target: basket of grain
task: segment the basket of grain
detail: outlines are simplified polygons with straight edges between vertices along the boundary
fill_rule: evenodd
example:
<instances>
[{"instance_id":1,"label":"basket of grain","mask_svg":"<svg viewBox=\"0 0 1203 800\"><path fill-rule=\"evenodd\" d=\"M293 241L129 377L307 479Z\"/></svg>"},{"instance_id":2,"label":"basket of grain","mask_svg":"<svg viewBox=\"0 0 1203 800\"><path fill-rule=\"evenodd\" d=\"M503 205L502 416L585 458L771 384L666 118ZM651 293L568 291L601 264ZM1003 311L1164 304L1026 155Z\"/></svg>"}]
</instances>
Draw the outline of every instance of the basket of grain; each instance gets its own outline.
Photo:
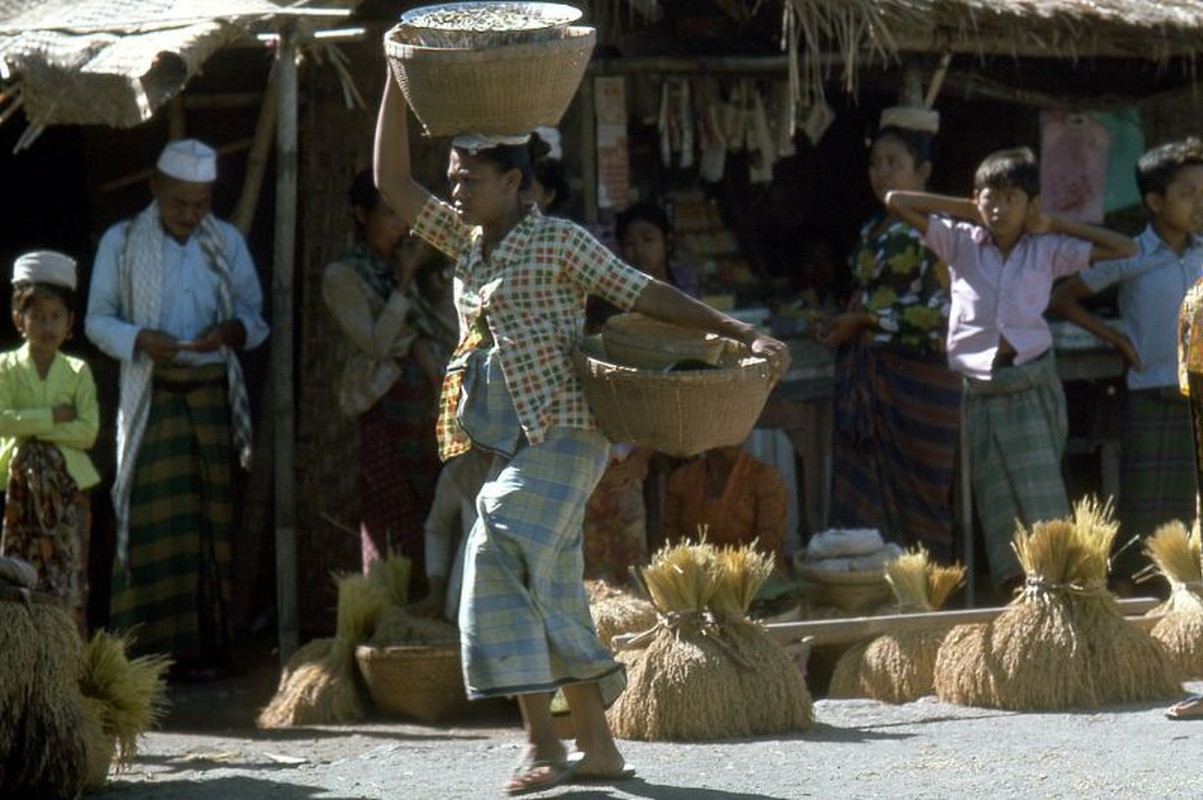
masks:
<instances>
[{"instance_id":1,"label":"basket of grain","mask_svg":"<svg viewBox=\"0 0 1203 800\"><path fill-rule=\"evenodd\" d=\"M398 25L385 34L385 48L390 70L428 136L449 136L463 133L504 134L526 133L541 125L557 125L578 89L596 40L595 31L590 27L566 26L558 38L497 46L462 48L444 48L407 44Z\"/></svg>"},{"instance_id":2,"label":"basket of grain","mask_svg":"<svg viewBox=\"0 0 1203 800\"><path fill-rule=\"evenodd\" d=\"M402 43L427 47L473 49L544 41L565 37L569 26L577 22L582 15L582 10L566 4L542 2L455 2L412 9L401 14L401 22L396 28L396 39Z\"/></svg>"},{"instance_id":3,"label":"basket of grain","mask_svg":"<svg viewBox=\"0 0 1203 800\"><path fill-rule=\"evenodd\" d=\"M714 448L742 443L755 425L772 387L772 369L767 359L752 355L744 346L725 340L716 368L678 371L643 369L616 364L592 350L590 341L574 354L576 372L600 429L611 441L636 443L673 456L686 457Z\"/></svg>"},{"instance_id":4,"label":"basket of grain","mask_svg":"<svg viewBox=\"0 0 1203 800\"><path fill-rule=\"evenodd\" d=\"M471 705L466 695L461 669L459 643L442 644L377 646L360 644L355 651L356 661L373 702L381 711L397 713L426 722L437 722L469 715Z\"/></svg>"},{"instance_id":5,"label":"basket of grain","mask_svg":"<svg viewBox=\"0 0 1203 800\"><path fill-rule=\"evenodd\" d=\"M717 365L723 351L723 340L715 334L684 328L636 313L617 314L606 321L602 331L602 341L607 358L621 365L645 369L663 369L684 361L699 361L713 366Z\"/></svg>"}]
</instances>

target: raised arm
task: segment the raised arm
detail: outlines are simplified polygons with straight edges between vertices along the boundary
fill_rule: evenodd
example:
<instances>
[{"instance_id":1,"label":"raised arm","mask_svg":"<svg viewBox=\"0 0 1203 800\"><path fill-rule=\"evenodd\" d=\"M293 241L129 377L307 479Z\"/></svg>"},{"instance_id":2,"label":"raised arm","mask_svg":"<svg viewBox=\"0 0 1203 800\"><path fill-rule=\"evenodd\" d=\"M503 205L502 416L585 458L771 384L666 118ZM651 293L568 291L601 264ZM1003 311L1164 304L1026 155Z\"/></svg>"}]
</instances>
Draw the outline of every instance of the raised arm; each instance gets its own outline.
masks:
<instances>
[{"instance_id":1,"label":"raised arm","mask_svg":"<svg viewBox=\"0 0 1203 800\"><path fill-rule=\"evenodd\" d=\"M1132 257L1138 252L1138 245L1134 240L1123 234L1098 226L1075 221L1056 215L1045 214L1035 202L1028 218L1027 231L1035 234L1052 232L1075 237L1088 241L1093 245L1090 255L1090 262Z\"/></svg>"},{"instance_id":2,"label":"raised arm","mask_svg":"<svg viewBox=\"0 0 1203 800\"><path fill-rule=\"evenodd\" d=\"M980 223L981 219L979 212L971 199L911 191L891 191L886 195L885 202L888 209L909 225L926 235L928 215L934 213L946 213L956 217Z\"/></svg>"},{"instance_id":3,"label":"raised arm","mask_svg":"<svg viewBox=\"0 0 1203 800\"><path fill-rule=\"evenodd\" d=\"M387 76L377 122L374 149L374 177L377 188L391 209L408 225L412 225L431 194L413 179L409 148L408 126L406 117L407 103L391 72Z\"/></svg>"}]
</instances>

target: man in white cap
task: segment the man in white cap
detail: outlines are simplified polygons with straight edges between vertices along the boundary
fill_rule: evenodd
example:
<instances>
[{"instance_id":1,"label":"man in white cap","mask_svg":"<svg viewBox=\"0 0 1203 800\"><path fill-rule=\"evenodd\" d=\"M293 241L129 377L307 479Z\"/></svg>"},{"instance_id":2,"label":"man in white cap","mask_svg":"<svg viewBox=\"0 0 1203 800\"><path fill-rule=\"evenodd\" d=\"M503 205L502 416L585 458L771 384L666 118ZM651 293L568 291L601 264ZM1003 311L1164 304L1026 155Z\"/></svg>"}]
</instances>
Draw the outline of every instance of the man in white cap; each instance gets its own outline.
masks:
<instances>
[{"instance_id":1,"label":"man in white cap","mask_svg":"<svg viewBox=\"0 0 1203 800\"><path fill-rule=\"evenodd\" d=\"M269 333L261 314L262 294L256 271L240 232L211 213L212 188L217 177L216 153L202 142L190 139L171 142L163 150L150 186L154 201L136 217L111 227L101 239L94 267L85 327L87 335L101 350L122 362L117 433L117 471L112 492L117 525L117 555L113 579L110 626L117 629L139 625L137 646L145 652L170 652L183 676L208 677L221 665L229 637L232 462L235 456L247 468L250 456L250 413L236 350L257 347Z\"/></svg>"}]
</instances>

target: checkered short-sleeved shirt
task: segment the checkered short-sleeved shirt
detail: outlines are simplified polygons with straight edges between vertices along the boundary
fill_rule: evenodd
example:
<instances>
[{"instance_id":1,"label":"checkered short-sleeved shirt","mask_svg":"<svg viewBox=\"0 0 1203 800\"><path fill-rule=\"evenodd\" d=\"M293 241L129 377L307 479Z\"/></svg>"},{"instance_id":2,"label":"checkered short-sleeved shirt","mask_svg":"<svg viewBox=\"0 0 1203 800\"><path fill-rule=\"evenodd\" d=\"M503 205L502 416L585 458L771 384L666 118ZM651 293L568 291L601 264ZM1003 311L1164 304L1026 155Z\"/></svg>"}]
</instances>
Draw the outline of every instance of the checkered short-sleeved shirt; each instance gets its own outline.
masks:
<instances>
[{"instance_id":1,"label":"checkered short-sleeved shirt","mask_svg":"<svg viewBox=\"0 0 1203 800\"><path fill-rule=\"evenodd\" d=\"M480 320L483 315L493 339L499 346L502 372L520 424L530 444L539 444L551 426L593 429L595 424L572 364L572 350L582 337L586 295L594 293L623 309L631 309L650 278L622 262L581 227L567 220L543 216L535 207L504 237L487 261L482 257L480 228L466 225L450 205L431 197L416 218L412 232L456 260L455 297L462 337L450 362L455 364L484 341ZM438 428L440 451L444 460L467 450L471 442L455 422L462 374L450 368L442 390Z\"/></svg>"}]
</instances>

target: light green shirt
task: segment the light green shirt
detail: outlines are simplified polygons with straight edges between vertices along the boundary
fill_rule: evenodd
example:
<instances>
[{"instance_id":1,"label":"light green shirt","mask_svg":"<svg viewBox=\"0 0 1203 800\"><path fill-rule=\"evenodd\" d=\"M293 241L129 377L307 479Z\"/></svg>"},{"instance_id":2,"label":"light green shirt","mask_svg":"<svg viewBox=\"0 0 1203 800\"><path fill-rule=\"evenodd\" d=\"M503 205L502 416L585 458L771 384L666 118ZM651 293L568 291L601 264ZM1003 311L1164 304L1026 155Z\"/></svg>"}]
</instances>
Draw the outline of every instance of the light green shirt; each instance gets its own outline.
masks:
<instances>
[{"instance_id":1,"label":"light green shirt","mask_svg":"<svg viewBox=\"0 0 1203 800\"><path fill-rule=\"evenodd\" d=\"M99 418L95 383L87 363L80 359L57 353L43 381L29 353L27 344L18 349L0 354L0 474L7 476L8 467L20 440L31 438L57 444L64 457L68 472L81 490L90 488L99 483L100 477L85 451L93 446L98 432ZM53 407L68 404L75 406L76 418L72 422L56 424L53 420Z\"/></svg>"}]
</instances>

